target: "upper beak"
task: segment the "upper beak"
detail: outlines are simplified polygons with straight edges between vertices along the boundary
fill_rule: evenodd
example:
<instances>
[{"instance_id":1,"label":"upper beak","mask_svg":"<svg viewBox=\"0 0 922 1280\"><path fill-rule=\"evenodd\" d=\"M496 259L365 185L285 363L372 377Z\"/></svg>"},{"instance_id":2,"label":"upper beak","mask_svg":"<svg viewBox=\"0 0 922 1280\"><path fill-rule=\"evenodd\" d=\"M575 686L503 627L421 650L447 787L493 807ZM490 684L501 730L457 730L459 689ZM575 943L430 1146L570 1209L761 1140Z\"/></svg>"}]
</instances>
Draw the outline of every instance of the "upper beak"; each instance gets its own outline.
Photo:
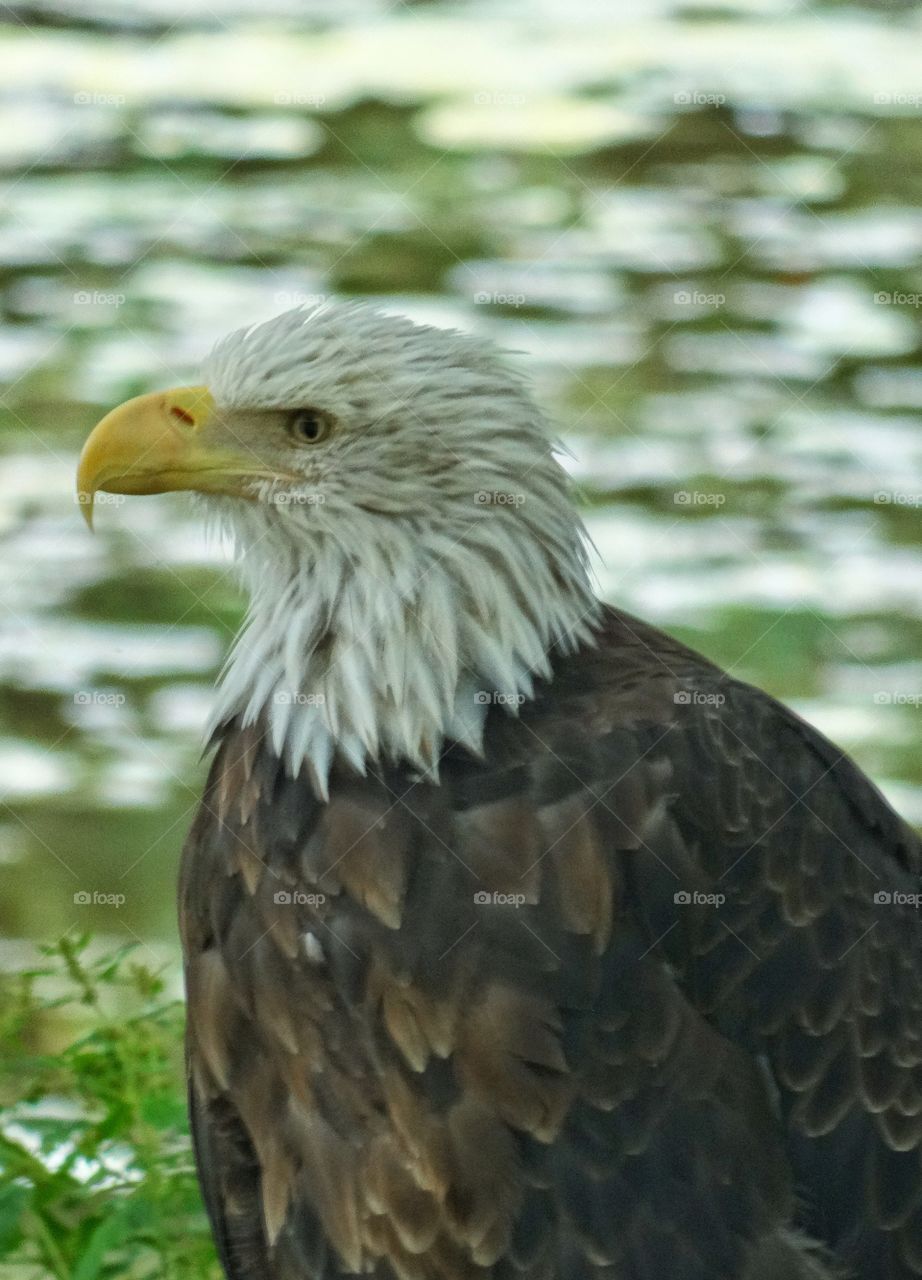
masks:
<instances>
[{"instance_id":1,"label":"upper beak","mask_svg":"<svg viewBox=\"0 0 922 1280\"><path fill-rule=\"evenodd\" d=\"M83 448L78 466L77 491L87 523L92 528L93 501L96 491L124 494L151 494L177 490L196 490L206 492L241 493L243 479L266 473L265 468L242 447L238 450L216 445L207 427L214 417L215 403L207 386L192 386L143 395L129 400L112 410L96 425Z\"/></svg>"}]
</instances>

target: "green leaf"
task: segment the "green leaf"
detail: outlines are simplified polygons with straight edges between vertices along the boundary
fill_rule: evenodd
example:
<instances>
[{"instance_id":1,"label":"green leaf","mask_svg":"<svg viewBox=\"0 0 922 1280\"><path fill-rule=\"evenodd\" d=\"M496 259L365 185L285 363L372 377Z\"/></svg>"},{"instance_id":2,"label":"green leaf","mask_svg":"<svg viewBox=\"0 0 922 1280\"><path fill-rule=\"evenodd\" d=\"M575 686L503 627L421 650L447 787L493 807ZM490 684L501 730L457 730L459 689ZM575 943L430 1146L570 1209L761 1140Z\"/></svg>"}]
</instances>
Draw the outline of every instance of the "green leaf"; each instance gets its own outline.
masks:
<instances>
[{"instance_id":1,"label":"green leaf","mask_svg":"<svg viewBox=\"0 0 922 1280\"><path fill-rule=\"evenodd\" d=\"M0 1254L8 1254L21 1242L23 1233L22 1221L24 1212L29 1204L32 1189L22 1184L14 1183L0 1189Z\"/></svg>"},{"instance_id":2,"label":"green leaf","mask_svg":"<svg viewBox=\"0 0 922 1280\"><path fill-rule=\"evenodd\" d=\"M88 1243L77 1261L71 1280L97 1280L103 1273L103 1267L112 1260L109 1255L115 1250L130 1243L140 1229L149 1225L154 1218L150 1204L134 1198L114 1205L104 1221L91 1233Z\"/></svg>"},{"instance_id":3,"label":"green leaf","mask_svg":"<svg viewBox=\"0 0 922 1280\"><path fill-rule=\"evenodd\" d=\"M185 1099L167 1091L160 1091L146 1096L141 1105L140 1113L143 1120L159 1131L184 1128L186 1113Z\"/></svg>"}]
</instances>

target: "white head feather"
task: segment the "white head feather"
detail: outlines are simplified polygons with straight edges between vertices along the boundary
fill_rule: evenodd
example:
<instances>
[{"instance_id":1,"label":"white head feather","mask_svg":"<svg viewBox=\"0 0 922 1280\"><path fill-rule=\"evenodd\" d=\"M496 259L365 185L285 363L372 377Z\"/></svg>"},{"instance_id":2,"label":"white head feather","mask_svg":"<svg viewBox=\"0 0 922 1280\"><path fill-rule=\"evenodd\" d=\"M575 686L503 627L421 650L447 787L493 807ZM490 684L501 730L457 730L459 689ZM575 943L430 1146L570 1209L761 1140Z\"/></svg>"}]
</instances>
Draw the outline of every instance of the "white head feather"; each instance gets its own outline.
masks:
<instances>
[{"instance_id":1,"label":"white head feather","mask_svg":"<svg viewBox=\"0 0 922 1280\"><path fill-rule=\"evenodd\" d=\"M296 467L304 482L256 482L253 501L208 497L235 540L240 573L251 598L248 617L223 674L216 719L242 714L248 723L265 714L275 749L293 772L308 763L322 793L337 753L360 770L376 760L404 761L433 773L446 740L457 740L478 751L487 709L499 701L512 713L532 692L533 677L549 675L548 652L554 645L568 651L590 640L599 607L589 583L583 528L572 506L565 475L553 454L546 423L520 378L488 344L457 332L416 325L368 305L337 303L307 312L298 309L226 337L209 357L204 376L220 409L313 407L332 417L336 426L327 441L303 448Z\"/></svg>"}]
</instances>

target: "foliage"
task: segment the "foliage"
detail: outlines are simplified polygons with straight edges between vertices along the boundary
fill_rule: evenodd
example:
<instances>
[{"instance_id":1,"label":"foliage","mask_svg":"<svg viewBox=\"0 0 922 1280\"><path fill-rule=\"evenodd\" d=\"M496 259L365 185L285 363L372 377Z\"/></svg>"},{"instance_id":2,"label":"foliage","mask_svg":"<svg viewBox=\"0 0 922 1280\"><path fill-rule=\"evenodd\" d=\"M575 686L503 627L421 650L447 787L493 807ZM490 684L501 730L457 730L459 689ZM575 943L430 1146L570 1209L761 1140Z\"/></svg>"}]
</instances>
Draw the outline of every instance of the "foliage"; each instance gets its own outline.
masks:
<instances>
[{"instance_id":1,"label":"foliage","mask_svg":"<svg viewBox=\"0 0 922 1280\"><path fill-rule=\"evenodd\" d=\"M183 1012L181 1001L166 997L163 977L138 962L135 946L102 956L88 937L67 937L41 951L41 963L6 977L0 1003L0 1035L4 1047L0 1081L3 1121L0 1131L0 1278L11 1280L215 1280L220 1276L198 1191L187 1125L181 1055Z\"/></svg>"}]
</instances>

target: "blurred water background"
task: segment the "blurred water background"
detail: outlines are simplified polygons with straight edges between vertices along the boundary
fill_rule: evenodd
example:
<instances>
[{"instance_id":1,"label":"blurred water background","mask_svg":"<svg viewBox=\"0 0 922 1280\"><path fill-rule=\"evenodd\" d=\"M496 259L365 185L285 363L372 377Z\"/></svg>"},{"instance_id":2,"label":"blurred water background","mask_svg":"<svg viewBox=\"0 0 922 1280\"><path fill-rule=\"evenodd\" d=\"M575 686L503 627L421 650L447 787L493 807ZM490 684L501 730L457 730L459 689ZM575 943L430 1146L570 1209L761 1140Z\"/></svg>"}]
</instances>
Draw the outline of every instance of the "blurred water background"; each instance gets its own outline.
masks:
<instances>
[{"instance_id":1,"label":"blurred water background","mask_svg":"<svg viewBox=\"0 0 922 1280\"><path fill-rule=\"evenodd\" d=\"M331 294L373 296L416 318L478 330L520 352L560 426L597 547L602 591L785 699L855 755L909 819L922 824L922 371L918 361L922 266L922 15L917 5L852 7L771 0L500 0L455 4L325 0L38 0L4 5L0 61L0 532L4 546L0 574L0 929L11 952L83 927L174 955L173 893L178 852L203 782L200 735L218 665L242 613L221 546L210 546L183 497L100 504L93 540L72 495L80 442L106 407L147 389L195 380L197 361L225 330Z\"/></svg>"}]
</instances>

